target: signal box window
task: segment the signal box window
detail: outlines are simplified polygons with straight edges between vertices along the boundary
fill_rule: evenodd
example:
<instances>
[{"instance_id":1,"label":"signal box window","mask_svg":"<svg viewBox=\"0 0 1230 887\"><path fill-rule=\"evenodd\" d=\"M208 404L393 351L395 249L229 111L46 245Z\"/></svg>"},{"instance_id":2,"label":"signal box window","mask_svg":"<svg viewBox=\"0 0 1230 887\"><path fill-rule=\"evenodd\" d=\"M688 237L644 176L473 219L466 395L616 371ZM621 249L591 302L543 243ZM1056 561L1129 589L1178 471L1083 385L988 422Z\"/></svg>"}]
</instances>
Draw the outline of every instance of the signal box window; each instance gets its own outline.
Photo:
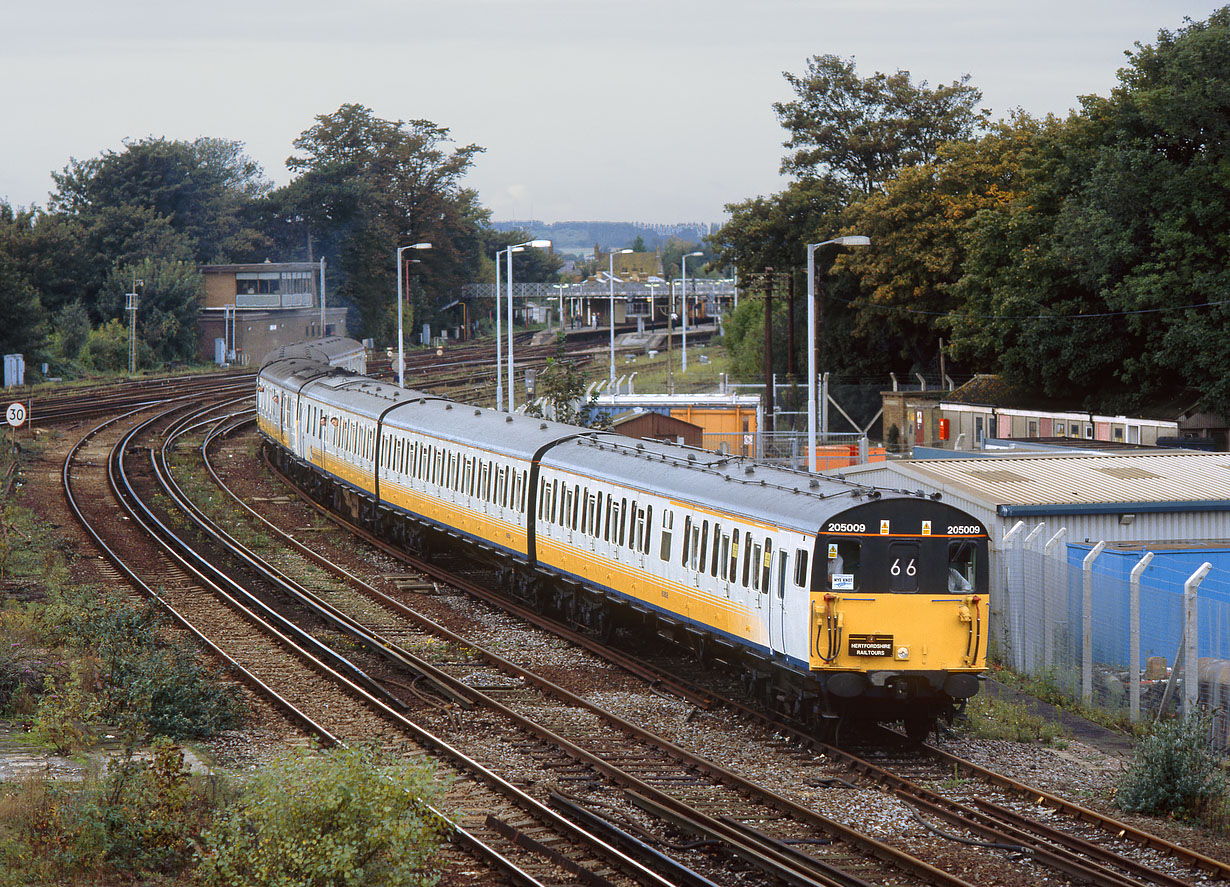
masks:
<instances>
[{"instance_id":1,"label":"signal box window","mask_svg":"<svg viewBox=\"0 0 1230 887\"><path fill-rule=\"evenodd\" d=\"M834 591L852 591L858 589L861 564L861 542L844 541L826 542L827 556L827 587Z\"/></svg>"},{"instance_id":2,"label":"signal box window","mask_svg":"<svg viewBox=\"0 0 1230 887\"><path fill-rule=\"evenodd\" d=\"M947 579L947 587L949 592L956 593L969 593L973 591L976 576L977 565L976 561L977 553L975 546L968 542L952 542L949 547Z\"/></svg>"}]
</instances>

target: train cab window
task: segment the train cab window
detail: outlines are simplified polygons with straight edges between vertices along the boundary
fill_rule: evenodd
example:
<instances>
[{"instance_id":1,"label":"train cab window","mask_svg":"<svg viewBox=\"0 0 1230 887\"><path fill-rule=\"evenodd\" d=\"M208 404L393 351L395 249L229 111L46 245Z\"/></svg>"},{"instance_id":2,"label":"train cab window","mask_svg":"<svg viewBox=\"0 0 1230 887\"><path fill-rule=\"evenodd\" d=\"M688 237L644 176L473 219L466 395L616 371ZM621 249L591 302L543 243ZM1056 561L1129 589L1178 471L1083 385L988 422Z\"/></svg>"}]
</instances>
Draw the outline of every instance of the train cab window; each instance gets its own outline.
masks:
<instances>
[{"instance_id":1,"label":"train cab window","mask_svg":"<svg viewBox=\"0 0 1230 887\"><path fill-rule=\"evenodd\" d=\"M889 545L889 590L896 593L910 593L918 590L919 555L919 547L917 543L896 542Z\"/></svg>"},{"instance_id":2,"label":"train cab window","mask_svg":"<svg viewBox=\"0 0 1230 887\"><path fill-rule=\"evenodd\" d=\"M665 509L662 513L662 525L660 537L660 548L659 555L661 560L668 563L670 559L673 524L673 512Z\"/></svg>"},{"instance_id":3,"label":"train cab window","mask_svg":"<svg viewBox=\"0 0 1230 887\"><path fill-rule=\"evenodd\" d=\"M948 559L947 590L952 593L969 593L973 590L977 572L977 550L974 545L966 541L950 543Z\"/></svg>"},{"instance_id":4,"label":"train cab window","mask_svg":"<svg viewBox=\"0 0 1230 887\"><path fill-rule=\"evenodd\" d=\"M797 587L804 588L808 588L808 554L806 549L797 549L795 556L794 582Z\"/></svg>"},{"instance_id":5,"label":"train cab window","mask_svg":"<svg viewBox=\"0 0 1230 887\"><path fill-rule=\"evenodd\" d=\"M826 578L826 586L835 591L853 591L859 587L861 560L861 542L843 540L827 543Z\"/></svg>"}]
</instances>

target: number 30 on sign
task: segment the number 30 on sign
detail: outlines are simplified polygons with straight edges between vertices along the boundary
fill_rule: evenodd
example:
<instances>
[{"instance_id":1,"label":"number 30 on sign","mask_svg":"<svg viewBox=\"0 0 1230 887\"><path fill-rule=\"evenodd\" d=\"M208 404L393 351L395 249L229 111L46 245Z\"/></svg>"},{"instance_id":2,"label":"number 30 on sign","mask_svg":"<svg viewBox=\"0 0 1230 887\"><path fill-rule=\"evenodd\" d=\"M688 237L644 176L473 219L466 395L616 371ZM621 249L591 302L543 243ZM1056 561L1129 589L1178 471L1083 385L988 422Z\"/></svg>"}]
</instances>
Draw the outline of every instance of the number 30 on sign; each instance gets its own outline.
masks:
<instances>
[{"instance_id":1,"label":"number 30 on sign","mask_svg":"<svg viewBox=\"0 0 1230 887\"><path fill-rule=\"evenodd\" d=\"M24 404L15 402L9 405L7 409L7 421L9 425L15 428L22 426L26 420L27 412Z\"/></svg>"}]
</instances>

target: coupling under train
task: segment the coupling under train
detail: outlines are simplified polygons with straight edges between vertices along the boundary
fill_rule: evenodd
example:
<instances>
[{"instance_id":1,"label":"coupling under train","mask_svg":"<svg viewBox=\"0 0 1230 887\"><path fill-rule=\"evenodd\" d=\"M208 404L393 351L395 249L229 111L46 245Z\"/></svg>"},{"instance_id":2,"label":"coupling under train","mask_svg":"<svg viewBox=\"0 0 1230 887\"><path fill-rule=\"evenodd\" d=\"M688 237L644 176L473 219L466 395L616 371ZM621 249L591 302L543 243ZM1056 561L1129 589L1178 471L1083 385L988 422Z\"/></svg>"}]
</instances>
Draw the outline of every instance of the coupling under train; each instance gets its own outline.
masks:
<instances>
[{"instance_id":1,"label":"coupling under train","mask_svg":"<svg viewBox=\"0 0 1230 887\"><path fill-rule=\"evenodd\" d=\"M606 637L615 628L654 630L691 648L704 661L719 660L736 669L757 697L830 737L846 718L903 722L909 736L920 738L977 692L985 661L988 614L988 532L978 519L922 493L871 488L831 477L787 470L737 457L470 406L369 378L330 363L330 350L343 362L346 346L335 341L329 349L305 348L267 359L256 381L258 426L270 458L316 498L412 551L424 553L459 544L500 566L507 592Z\"/></svg>"}]
</instances>

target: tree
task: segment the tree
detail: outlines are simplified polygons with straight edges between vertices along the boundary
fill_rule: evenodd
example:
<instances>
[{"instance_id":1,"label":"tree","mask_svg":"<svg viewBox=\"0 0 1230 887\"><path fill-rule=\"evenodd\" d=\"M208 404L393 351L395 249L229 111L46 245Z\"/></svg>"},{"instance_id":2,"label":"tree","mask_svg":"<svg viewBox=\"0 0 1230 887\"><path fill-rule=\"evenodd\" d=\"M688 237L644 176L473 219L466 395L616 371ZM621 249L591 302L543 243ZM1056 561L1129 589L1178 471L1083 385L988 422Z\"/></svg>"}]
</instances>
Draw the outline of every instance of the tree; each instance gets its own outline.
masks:
<instances>
[{"instance_id":1,"label":"tree","mask_svg":"<svg viewBox=\"0 0 1230 887\"><path fill-rule=\"evenodd\" d=\"M12 259L0 252L0 347L4 353L21 353L29 356L43 349L46 340L45 314L39 301L37 291L33 288Z\"/></svg>"},{"instance_id":2,"label":"tree","mask_svg":"<svg viewBox=\"0 0 1230 887\"><path fill-rule=\"evenodd\" d=\"M984 119L974 108L981 99L980 91L969 85L969 74L951 84L930 89L925 81L912 84L909 72L899 70L890 76L879 72L864 80L857 75L854 60L825 55L810 58L804 75L783 74L797 96L792 101L773 104L780 122L791 133L784 146L794 151L782 161L781 172L800 177L828 175L851 188L868 194L901 169L934 161L941 143L972 138Z\"/></svg>"},{"instance_id":3,"label":"tree","mask_svg":"<svg viewBox=\"0 0 1230 887\"><path fill-rule=\"evenodd\" d=\"M610 426L610 415L605 412L596 412L597 391L592 392L587 400L585 395L589 377L576 361L568 358L565 350L566 336L561 330L556 337L556 353L548 359L545 367L537 373L535 385L535 400L525 409L528 415L545 418L568 424L604 428Z\"/></svg>"},{"instance_id":4,"label":"tree","mask_svg":"<svg viewBox=\"0 0 1230 887\"><path fill-rule=\"evenodd\" d=\"M189 262L146 259L136 264L117 267L108 275L99 298L99 306L106 316L121 318L125 309L126 293L133 292L134 281L142 281L135 291L140 296L137 314L137 336L139 341L148 347L156 360L162 362L195 360L198 353L198 318L203 280L195 265Z\"/></svg>"},{"instance_id":5,"label":"tree","mask_svg":"<svg viewBox=\"0 0 1230 887\"><path fill-rule=\"evenodd\" d=\"M271 188L258 164L244 155L242 143L213 138L200 138L192 142L153 138L126 143L123 152L106 151L99 157L81 161L74 159L59 173L52 173L58 189L50 201L50 210L87 220L103 210L125 207L148 210L152 217L166 219L172 229L186 237L194 260L212 262L225 261L252 245L253 232L242 230L240 208L263 195Z\"/></svg>"},{"instance_id":6,"label":"tree","mask_svg":"<svg viewBox=\"0 0 1230 887\"><path fill-rule=\"evenodd\" d=\"M1012 123L1000 122L978 141L948 143L941 147L935 162L903 170L876 192L849 206L842 216L843 229L870 236L873 248L839 252L834 264L857 280L862 293L849 304L855 315L853 334L861 339L890 338L894 346L897 371L914 372L929 368L937 353L937 338L948 336L948 314L963 311L952 289L965 268L967 225L981 211L995 212L1017 198L1021 185L1020 159L1045 125L1019 114Z\"/></svg>"},{"instance_id":7,"label":"tree","mask_svg":"<svg viewBox=\"0 0 1230 887\"><path fill-rule=\"evenodd\" d=\"M397 308L391 296L396 290L395 253L397 246L426 241L434 245L412 276L425 291L458 290L477 265L481 226L488 218L474 191L460 187L460 181L482 149L474 144L449 150L450 131L427 120L383 121L362 105L344 104L334 113L322 116L293 143L298 153L287 160L287 167L300 175L270 202L288 230L301 230L328 259L338 295L358 309L360 334L392 338ZM407 326L417 322L413 312L405 312Z\"/></svg>"},{"instance_id":8,"label":"tree","mask_svg":"<svg viewBox=\"0 0 1230 887\"><path fill-rule=\"evenodd\" d=\"M1082 111L1061 125L1044 129L1022 164L1022 187L1018 196L995 212L981 212L970 224L966 266L953 293L969 302L972 317L954 325L955 349L995 361L1010 380L1052 394L1079 394L1091 408L1129 411L1185 385L1201 390L1207 407L1230 415L1230 346L1223 332L1230 315L1225 299L1230 277L1224 259L1230 236L1230 195L1225 170L1230 167L1230 124L1224 112L1230 99L1230 8L1221 8L1204 23L1192 23L1177 33L1162 31L1155 46L1137 48L1111 96L1083 98Z\"/></svg>"}]
</instances>

